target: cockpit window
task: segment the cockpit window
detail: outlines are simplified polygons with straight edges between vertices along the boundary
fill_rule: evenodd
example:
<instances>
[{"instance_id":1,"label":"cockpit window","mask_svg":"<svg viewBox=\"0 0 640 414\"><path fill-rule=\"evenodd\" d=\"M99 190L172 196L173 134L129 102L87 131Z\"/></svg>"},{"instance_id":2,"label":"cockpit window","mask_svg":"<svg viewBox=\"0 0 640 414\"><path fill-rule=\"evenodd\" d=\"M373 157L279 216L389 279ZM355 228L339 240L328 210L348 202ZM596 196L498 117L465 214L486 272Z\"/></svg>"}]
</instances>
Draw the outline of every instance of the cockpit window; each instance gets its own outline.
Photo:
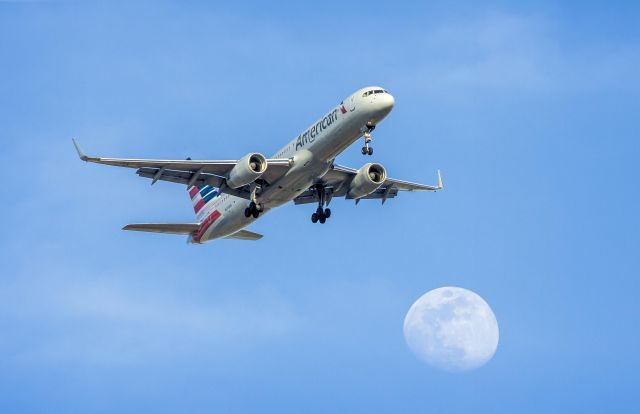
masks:
<instances>
[{"instance_id":1,"label":"cockpit window","mask_svg":"<svg viewBox=\"0 0 640 414\"><path fill-rule=\"evenodd\" d=\"M389 93L385 90L380 89L378 90L371 90L364 92L362 96L365 97L366 97L372 94L387 93Z\"/></svg>"}]
</instances>

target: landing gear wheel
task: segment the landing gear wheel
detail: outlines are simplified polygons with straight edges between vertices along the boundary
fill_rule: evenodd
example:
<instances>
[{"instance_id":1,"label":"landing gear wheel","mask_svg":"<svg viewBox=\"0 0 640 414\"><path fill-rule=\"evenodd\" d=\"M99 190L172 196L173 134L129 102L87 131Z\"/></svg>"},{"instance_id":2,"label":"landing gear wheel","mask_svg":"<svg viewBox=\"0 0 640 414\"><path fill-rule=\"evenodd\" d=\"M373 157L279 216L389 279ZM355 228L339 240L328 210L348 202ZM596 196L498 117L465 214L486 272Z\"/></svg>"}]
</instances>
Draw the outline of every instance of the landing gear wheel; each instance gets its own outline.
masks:
<instances>
[{"instance_id":1,"label":"landing gear wheel","mask_svg":"<svg viewBox=\"0 0 640 414\"><path fill-rule=\"evenodd\" d=\"M365 155L370 155L374 154L372 148L368 145L372 142L372 137L371 132L375 129L375 125L367 125L360 130L364 132L364 145L361 150L362 154Z\"/></svg>"},{"instance_id":2,"label":"landing gear wheel","mask_svg":"<svg viewBox=\"0 0 640 414\"><path fill-rule=\"evenodd\" d=\"M264 211L264 208L262 204L256 204L255 202L251 202L247 208L245 208L244 213L245 217L248 218L252 216L256 219L258 218L260 214Z\"/></svg>"},{"instance_id":3,"label":"landing gear wheel","mask_svg":"<svg viewBox=\"0 0 640 414\"><path fill-rule=\"evenodd\" d=\"M321 182L315 185L316 192L318 199L318 206L316 210L311 217L313 223L317 223L318 221L323 225L331 215L331 209L323 207L328 204L327 200L327 196L325 188ZM330 197L328 200L330 201Z\"/></svg>"}]
</instances>

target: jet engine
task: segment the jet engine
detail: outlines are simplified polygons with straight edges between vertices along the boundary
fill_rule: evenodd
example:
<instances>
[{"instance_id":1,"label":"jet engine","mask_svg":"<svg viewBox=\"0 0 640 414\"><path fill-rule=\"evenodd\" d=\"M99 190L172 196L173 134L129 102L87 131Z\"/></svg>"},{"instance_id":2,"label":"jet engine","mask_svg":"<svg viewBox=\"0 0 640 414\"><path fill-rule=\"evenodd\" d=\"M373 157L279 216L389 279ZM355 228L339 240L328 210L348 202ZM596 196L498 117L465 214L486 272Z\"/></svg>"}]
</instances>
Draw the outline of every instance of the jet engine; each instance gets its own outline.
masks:
<instances>
[{"instance_id":1,"label":"jet engine","mask_svg":"<svg viewBox=\"0 0 640 414\"><path fill-rule=\"evenodd\" d=\"M375 191L385 182L387 175L385 168L381 164L373 163L368 163L359 169L356 175L351 182L347 195L350 198L358 199L367 196Z\"/></svg>"},{"instance_id":2,"label":"jet engine","mask_svg":"<svg viewBox=\"0 0 640 414\"><path fill-rule=\"evenodd\" d=\"M239 160L229 173L226 182L229 187L236 189L253 182L263 175L267 168L267 162L264 156L259 153L250 153Z\"/></svg>"}]
</instances>

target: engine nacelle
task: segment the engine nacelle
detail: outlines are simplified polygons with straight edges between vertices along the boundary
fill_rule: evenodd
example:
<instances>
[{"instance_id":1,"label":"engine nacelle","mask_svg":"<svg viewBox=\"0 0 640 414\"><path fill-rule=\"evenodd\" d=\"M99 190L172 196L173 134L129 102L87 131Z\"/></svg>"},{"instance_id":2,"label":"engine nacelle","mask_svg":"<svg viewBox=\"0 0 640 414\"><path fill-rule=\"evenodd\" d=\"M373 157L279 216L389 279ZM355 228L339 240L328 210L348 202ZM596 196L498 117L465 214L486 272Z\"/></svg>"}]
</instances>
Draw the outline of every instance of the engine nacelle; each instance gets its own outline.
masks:
<instances>
[{"instance_id":1,"label":"engine nacelle","mask_svg":"<svg viewBox=\"0 0 640 414\"><path fill-rule=\"evenodd\" d=\"M242 187L255 181L263 175L267 168L267 163L265 158L262 154L256 153L250 153L239 160L229 173L226 182L228 186L234 189Z\"/></svg>"},{"instance_id":2,"label":"engine nacelle","mask_svg":"<svg viewBox=\"0 0 640 414\"><path fill-rule=\"evenodd\" d=\"M356 175L351 182L348 193L347 194L348 198L358 199L374 192L385 182L387 175L385 168L381 164L373 163L368 163L359 169Z\"/></svg>"}]
</instances>

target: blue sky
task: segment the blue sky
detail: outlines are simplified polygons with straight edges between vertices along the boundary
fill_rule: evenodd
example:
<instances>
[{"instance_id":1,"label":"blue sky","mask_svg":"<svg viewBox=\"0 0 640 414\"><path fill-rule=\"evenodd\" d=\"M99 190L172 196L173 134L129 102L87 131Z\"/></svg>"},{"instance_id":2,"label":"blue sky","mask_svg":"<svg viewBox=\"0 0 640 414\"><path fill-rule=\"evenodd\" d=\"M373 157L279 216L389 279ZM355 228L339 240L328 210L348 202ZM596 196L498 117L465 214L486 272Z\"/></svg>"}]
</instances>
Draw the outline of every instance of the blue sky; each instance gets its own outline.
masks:
<instances>
[{"instance_id":1,"label":"blue sky","mask_svg":"<svg viewBox=\"0 0 640 414\"><path fill-rule=\"evenodd\" d=\"M460 2L456 3L348 2L253 4L198 2L0 2L0 152L5 173L0 210L4 222L0 245L0 412L419 412L590 412L638 410L638 291L639 203L637 161L639 156L640 70L639 6L633 2ZM182 186L141 180L132 171L80 163L69 140L76 136L87 153L110 156L233 159L253 150L270 155L352 91L369 84L381 84L396 96L396 108L374 133L375 160L384 164L392 177L430 183L441 168L447 189L437 194L406 194L386 203L333 201L333 217L323 226L310 224L311 207L289 205L272 212L250 228L267 236L258 243L223 241L201 246L187 246L183 238L120 231L129 222L194 220L189 200ZM412 355L402 337L402 319L414 300L429 290L449 284L477 291L493 308L500 326L500 344L493 360L476 371L455 375L434 370ZM357 167L366 161L356 144L339 158L339 163Z\"/></svg>"}]
</instances>

